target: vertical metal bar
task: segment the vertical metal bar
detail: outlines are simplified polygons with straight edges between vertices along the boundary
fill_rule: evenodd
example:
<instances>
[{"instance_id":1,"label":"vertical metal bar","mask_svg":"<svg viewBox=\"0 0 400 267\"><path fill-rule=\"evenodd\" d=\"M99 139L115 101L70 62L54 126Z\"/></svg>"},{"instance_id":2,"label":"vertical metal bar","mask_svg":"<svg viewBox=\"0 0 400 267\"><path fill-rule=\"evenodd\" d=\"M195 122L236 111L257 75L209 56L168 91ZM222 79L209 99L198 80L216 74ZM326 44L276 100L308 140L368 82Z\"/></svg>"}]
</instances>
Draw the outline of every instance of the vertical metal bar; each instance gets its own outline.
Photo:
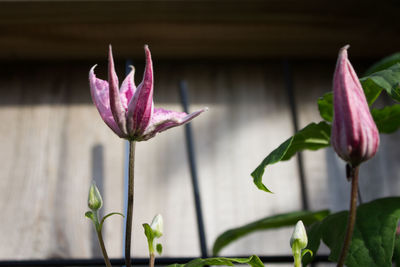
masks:
<instances>
[{"instance_id":1,"label":"vertical metal bar","mask_svg":"<svg viewBox=\"0 0 400 267\"><path fill-rule=\"evenodd\" d=\"M289 62L287 60L283 60L283 68L285 85L288 96L290 107L291 112L292 122L294 126L294 130L296 133L299 129L298 124L297 109L294 91L292 74ZM306 183L305 178L303 160L301 152L300 151L297 155L298 168L301 191L302 207L305 211L309 209L309 205L307 195Z\"/></svg>"},{"instance_id":2,"label":"vertical metal bar","mask_svg":"<svg viewBox=\"0 0 400 267\"><path fill-rule=\"evenodd\" d=\"M292 122L294 126L294 132L296 133L299 129L298 123L297 108L294 89L292 71L288 60L283 60L283 66L285 85L288 96L291 112ZM309 210L309 205L307 195L307 190L304 169L304 165L302 156L302 152L297 153L297 157L299 177L301 189L302 209L305 210ZM312 264L311 262L311 267L315 267L317 265L314 261Z\"/></svg>"},{"instance_id":3,"label":"vertical metal bar","mask_svg":"<svg viewBox=\"0 0 400 267\"><path fill-rule=\"evenodd\" d=\"M197 220L199 239L200 243L201 255L203 257L207 257L207 249L205 232L204 225L201 202L200 195L200 189L199 191L197 172L195 156L192 131L190 123L185 125L186 144L189 162L190 164L190 169L193 191L194 195L195 207ZM187 87L186 82L182 80L179 84L181 101L184 111L188 114L188 98Z\"/></svg>"}]
</instances>

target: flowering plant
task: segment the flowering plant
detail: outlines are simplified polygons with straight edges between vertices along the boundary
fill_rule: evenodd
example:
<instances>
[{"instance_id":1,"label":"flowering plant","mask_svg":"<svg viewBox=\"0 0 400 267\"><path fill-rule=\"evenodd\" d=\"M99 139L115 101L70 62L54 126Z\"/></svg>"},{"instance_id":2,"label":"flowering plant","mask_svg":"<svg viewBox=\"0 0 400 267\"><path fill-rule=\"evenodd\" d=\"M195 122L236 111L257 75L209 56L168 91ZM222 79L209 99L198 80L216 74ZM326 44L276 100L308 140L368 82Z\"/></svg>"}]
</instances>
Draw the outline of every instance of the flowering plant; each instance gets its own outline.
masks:
<instances>
[{"instance_id":1,"label":"flowering plant","mask_svg":"<svg viewBox=\"0 0 400 267\"><path fill-rule=\"evenodd\" d=\"M260 229L270 229L294 224L301 219L307 227L308 243L306 249L313 252L303 258L304 265L312 261L312 256L317 253L321 240L331 249L329 259L338 263L338 266L392 266L392 261L400 262L400 240L396 232L400 218L400 198L396 197L378 199L368 203L361 203L357 208L358 178L358 171L361 164L374 156L379 146L379 133L384 134L392 133L400 128L400 104L396 103L400 101L400 55L396 54L388 57L372 66L362 78L358 78L349 60L347 51L350 46L345 46L340 50L333 81L333 92L327 93L318 100L318 108L323 121L316 123L311 123L288 139L268 155L251 174L255 185L261 190L271 192L262 181L266 167L277 162L288 160L301 150L316 150L332 146L339 157L347 163L346 176L351 183L351 197L349 212L345 211L332 214L327 210L314 212L308 211L301 211L277 215L265 218L241 227L229 230L219 236L215 242L213 250L214 254L218 254L222 248L242 236ZM373 105L383 90L395 101L396 104L374 109Z\"/></svg>"},{"instance_id":2,"label":"flowering plant","mask_svg":"<svg viewBox=\"0 0 400 267\"><path fill-rule=\"evenodd\" d=\"M323 121L310 124L288 139L266 157L251 175L255 184L260 190L271 192L262 182L266 166L290 159L298 152L306 149L315 150L332 146L336 152L347 164L346 176L351 183L351 198L349 211L330 214L327 210L313 212L309 211L300 211L268 217L236 229L232 229L219 236L214 245L213 252L216 256L221 249L238 238L254 231L296 225L289 243L292 248L295 267L299 267L312 261L312 257L317 253L321 240L331 249L330 260L338 262L338 266L391 266L392 260L400 261L400 240L396 235L397 224L400 218L400 198L384 198L357 206L358 180L358 171L361 164L374 156L379 146L379 133L392 133L400 127L400 103L378 109L370 107L384 90L396 101L400 102L400 57L396 55L385 59L372 67L362 79L358 78L348 58L348 45L340 49L333 80L333 92L325 94L317 103ZM153 102L153 71L150 50L145 45L146 65L142 81L136 89L134 81L134 67L120 86L115 72L111 46L109 52L108 81L98 79L94 73L95 65L89 72L90 87L93 101L104 121L116 135L130 142L129 171L128 206L126 217L126 233L125 262L127 267L131 266L130 252L133 205L134 151L136 141L146 141L160 132L188 122L206 110L205 108L190 114L155 108ZM102 238L101 231L104 221L108 216L121 213L110 213L100 220L97 214L103 203L98 189L93 183L89 191L88 205L91 210L85 215L93 221L107 266L111 266ZM150 267L154 266L155 252L162 253L162 245L158 243L154 247L154 241L163 235L163 221L161 215L157 215L150 224L142 224L148 241ZM255 267L265 266L258 257L254 255L248 258L221 258L195 259L186 266L231 265L235 263L245 263Z\"/></svg>"},{"instance_id":3,"label":"flowering plant","mask_svg":"<svg viewBox=\"0 0 400 267\"><path fill-rule=\"evenodd\" d=\"M104 121L116 135L129 141L130 152L129 155L129 174L127 208L125 228L125 262L127 267L131 267L131 236L133 220L134 188L134 166L135 144L138 141L145 141L153 137L158 133L177 126L184 124L188 122L208 109L206 108L199 110L190 114L183 112L177 112L154 107L153 98L153 66L149 47L145 45L146 64L142 81L136 89L134 79L134 66L131 70L120 86L119 85L118 77L115 71L111 46L109 47L108 74L108 81L98 79L94 73L96 65L92 67L89 73L90 88L92 99L99 112L100 115ZM104 217L99 224L97 215L97 211L103 204L96 206L92 204L93 200L97 200L97 203L102 203L100 194L95 185L92 185L89 194L89 207L91 211L87 212L86 216L92 220L95 226L107 267L111 266L109 259L102 240L101 227L104 221L108 216L117 213L112 213ZM149 240L149 245L153 240L153 235L147 233L154 233L145 226L146 231L146 235ZM149 246L150 257L153 259L149 263L154 265L154 255L153 247ZM153 232L158 234L154 237L160 237L159 231Z\"/></svg>"}]
</instances>

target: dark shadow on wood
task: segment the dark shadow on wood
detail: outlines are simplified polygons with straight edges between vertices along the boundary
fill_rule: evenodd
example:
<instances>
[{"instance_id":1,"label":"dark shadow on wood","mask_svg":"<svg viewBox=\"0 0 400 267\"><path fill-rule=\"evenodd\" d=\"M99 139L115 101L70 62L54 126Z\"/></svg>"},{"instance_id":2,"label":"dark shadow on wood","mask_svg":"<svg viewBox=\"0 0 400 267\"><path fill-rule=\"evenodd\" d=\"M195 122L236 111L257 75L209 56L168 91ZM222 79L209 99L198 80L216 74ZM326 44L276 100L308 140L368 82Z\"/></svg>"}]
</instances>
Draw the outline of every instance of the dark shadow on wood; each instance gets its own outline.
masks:
<instances>
[{"instance_id":1,"label":"dark shadow on wood","mask_svg":"<svg viewBox=\"0 0 400 267\"><path fill-rule=\"evenodd\" d=\"M95 144L92 148L92 177L96 184L99 190L101 195L104 196L104 147L100 144ZM91 245L92 257L102 257L102 255L99 244L97 239L97 235L95 231L94 227L92 227L91 234L90 238L92 241ZM104 208L99 210L99 216L101 219L104 215Z\"/></svg>"}]
</instances>

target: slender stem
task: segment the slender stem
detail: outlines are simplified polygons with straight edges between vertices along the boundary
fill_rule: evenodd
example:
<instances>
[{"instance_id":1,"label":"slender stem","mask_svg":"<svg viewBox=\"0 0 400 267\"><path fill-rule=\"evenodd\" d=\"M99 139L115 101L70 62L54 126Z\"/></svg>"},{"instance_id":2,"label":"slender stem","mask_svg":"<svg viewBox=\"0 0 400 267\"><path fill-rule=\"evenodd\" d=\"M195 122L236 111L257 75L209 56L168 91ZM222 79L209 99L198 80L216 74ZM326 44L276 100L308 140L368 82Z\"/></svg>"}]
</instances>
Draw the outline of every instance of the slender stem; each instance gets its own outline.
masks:
<instances>
[{"instance_id":1,"label":"slender stem","mask_svg":"<svg viewBox=\"0 0 400 267\"><path fill-rule=\"evenodd\" d=\"M93 220L99 243L101 248L104 260L107 267L111 267L112 266L109 259L105 246L102 236L102 229L101 225L99 221L98 212L98 210L92 210L92 213L94 217Z\"/></svg>"},{"instance_id":2,"label":"slender stem","mask_svg":"<svg viewBox=\"0 0 400 267\"><path fill-rule=\"evenodd\" d=\"M108 267L112 267L111 263L108 256L104 243L102 236L101 230L97 231L96 229L98 239L99 241L100 246L102 251L106 266Z\"/></svg>"},{"instance_id":3,"label":"slender stem","mask_svg":"<svg viewBox=\"0 0 400 267\"><path fill-rule=\"evenodd\" d=\"M149 267L154 267L155 259L155 255L153 252L151 253L150 254Z\"/></svg>"},{"instance_id":4,"label":"slender stem","mask_svg":"<svg viewBox=\"0 0 400 267\"><path fill-rule=\"evenodd\" d=\"M129 143L130 147L129 158L129 172L128 176L129 176L128 190L127 209L126 223L126 227L125 234L126 232L125 241L125 261L126 267L131 267L131 245L132 227L133 215L134 193L134 169L135 147L135 141L130 140Z\"/></svg>"},{"instance_id":5,"label":"slender stem","mask_svg":"<svg viewBox=\"0 0 400 267\"><path fill-rule=\"evenodd\" d=\"M350 207L347 226L346 234L342 249L339 260L337 265L338 267L342 267L344 264L350 245L353 232L356 219L357 200L358 186L358 178L359 166L356 167L352 167L352 168L349 173L349 177L347 177L351 179L351 192Z\"/></svg>"},{"instance_id":6,"label":"slender stem","mask_svg":"<svg viewBox=\"0 0 400 267\"><path fill-rule=\"evenodd\" d=\"M294 267L301 267L301 250L298 248L293 247L295 248L292 250L294 259Z\"/></svg>"}]
</instances>

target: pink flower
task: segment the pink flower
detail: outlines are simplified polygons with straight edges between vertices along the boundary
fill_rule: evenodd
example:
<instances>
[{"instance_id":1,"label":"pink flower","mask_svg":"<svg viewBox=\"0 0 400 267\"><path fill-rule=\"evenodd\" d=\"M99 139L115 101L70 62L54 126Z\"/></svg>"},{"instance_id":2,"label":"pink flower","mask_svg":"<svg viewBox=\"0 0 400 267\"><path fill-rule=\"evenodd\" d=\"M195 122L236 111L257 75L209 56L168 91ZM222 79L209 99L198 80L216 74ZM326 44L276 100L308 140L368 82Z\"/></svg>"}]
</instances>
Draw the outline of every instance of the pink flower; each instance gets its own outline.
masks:
<instances>
[{"instance_id":1,"label":"pink flower","mask_svg":"<svg viewBox=\"0 0 400 267\"><path fill-rule=\"evenodd\" d=\"M367 160L373 157L377 151L379 144L379 133L375 123L371 115L362 87L356 74L351 64L348 59L347 50L349 46L347 45L340 50L333 81L334 107L334 116L332 128L331 141L333 148L340 157L354 167Z\"/></svg>"},{"instance_id":2,"label":"pink flower","mask_svg":"<svg viewBox=\"0 0 400 267\"><path fill-rule=\"evenodd\" d=\"M115 71L111 47L110 45L109 50L108 82L97 78L94 73L96 65L92 67L89 73L89 77L92 99L105 123L121 138L137 141L142 141L147 140L153 137L158 133L179 125L185 124L206 110L206 108L197 111L190 114L183 112L176 112L154 107L153 100L153 70L150 50L145 44L146 65L142 81L136 89L134 81L134 67L119 87L118 78Z\"/></svg>"}]
</instances>

